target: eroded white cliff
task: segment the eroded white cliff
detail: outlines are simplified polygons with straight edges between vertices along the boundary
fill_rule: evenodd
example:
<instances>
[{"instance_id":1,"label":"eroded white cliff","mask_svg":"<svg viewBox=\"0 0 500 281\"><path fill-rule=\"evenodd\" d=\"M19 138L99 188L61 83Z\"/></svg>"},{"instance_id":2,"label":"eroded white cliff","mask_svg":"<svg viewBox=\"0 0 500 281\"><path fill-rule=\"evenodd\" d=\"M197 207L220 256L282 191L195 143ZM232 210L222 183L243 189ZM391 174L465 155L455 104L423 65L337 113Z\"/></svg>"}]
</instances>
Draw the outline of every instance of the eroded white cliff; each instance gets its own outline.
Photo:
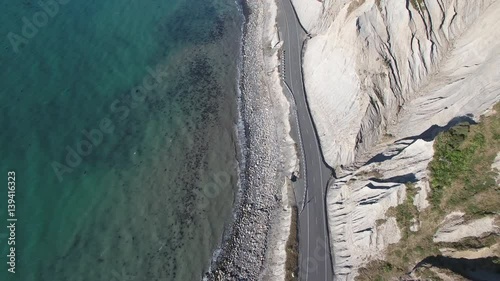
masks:
<instances>
[{"instance_id":1,"label":"eroded white cliff","mask_svg":"<svg viewBox=\"0 0 500 281\"><path fill-rule=\"evenodd\" d=\"M433 242L457 242L464 238L473 237L483 237L495 233L499 233L499 230L495 223L495 218L492 216L488 216L470 221L466 222L464 218L465 213L461 212L454 212L446 216L433 238Z\"/></svg>"},{"instance_id":2,"label":"eroded white cliff","mask_svg":"<svg viewBox=\"0 0 500 281\"><path fill-rule=\"evenodd\" d=\"M476 119L500 100L500 32L497 15L500 11L500 1L492 0L461 1L457 0L323 0L292 0L302 24L312 37L306 43L303 60L304 77L307 97L318 132L325 161L335 169L340 178L331 182L327 196L330 236L336 280L352 280L357 274L357 270L371 260L383 257L387 245L397 242L399 235L397 228L390 227L394 219L385 217L385 212L405 199L405 182L412 182L418 191L413 202L420 211L430 206L426 199L429 191L427 166L433 155L432 140L439 129L463 120Z\"/></svg>"},{"instance_id":3,"label":"eroded white cliff","mask_svg":"<svg viewBox=\"0 0 500 281\"><path fill-rule=\"evenodd\" d=\"M427 166L433 155L433 142L427 142L423 140L407 140L398 142L390 146L377 157L387 160L380 162L375 162L365 165L353 173L334 181L328 192L327 199L327 209L329 216L329 227L331 239L331 247L334 258L334 268L337 280L353 280L357 273L357 269L366 264L371 260L384 258L384 252L389 244L397 243L401 236L394 218L386 217L386 211L390 208L402 203L406 198L406 182L416 182L415 189L424 191L427 184L428 175ZM425 201L425 197L420 200Z\"/></svg>"}]
</instances>

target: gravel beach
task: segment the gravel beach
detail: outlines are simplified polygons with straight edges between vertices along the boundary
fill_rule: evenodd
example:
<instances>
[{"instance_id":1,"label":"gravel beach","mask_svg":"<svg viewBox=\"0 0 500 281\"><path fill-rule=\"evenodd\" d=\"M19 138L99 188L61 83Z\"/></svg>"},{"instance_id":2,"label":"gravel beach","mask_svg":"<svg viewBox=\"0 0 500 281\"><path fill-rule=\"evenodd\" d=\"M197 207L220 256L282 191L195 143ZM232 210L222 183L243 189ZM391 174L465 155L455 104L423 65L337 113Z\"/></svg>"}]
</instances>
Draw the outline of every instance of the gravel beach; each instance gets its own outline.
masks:
<instances>
[{"instance_id":1,"label":"gravel beach","mask_svg":"<svg viewBox=\"0 0 500 281\"><path fill-rule=\"evenodd\" d=\"M242 113L245 129L244 151L246 151L242 183L235 205L232 227L227 232L219 253L205 277L208 280L251 280L272 279L278 275L284 274L285 243L289 232L290 210L289 189L290 184L287 178L296 167L295 145L289 134L289 103L283 93L280 83L277 51L278 47L277 32L275 28L276 4L258 0L243 3L246 21L244 30L243 47L242 75L240 85L242 92ZM269 268L270 263L279 270ZM276 273L269 273L272 269Z\"/></svg>"}]
</instances>

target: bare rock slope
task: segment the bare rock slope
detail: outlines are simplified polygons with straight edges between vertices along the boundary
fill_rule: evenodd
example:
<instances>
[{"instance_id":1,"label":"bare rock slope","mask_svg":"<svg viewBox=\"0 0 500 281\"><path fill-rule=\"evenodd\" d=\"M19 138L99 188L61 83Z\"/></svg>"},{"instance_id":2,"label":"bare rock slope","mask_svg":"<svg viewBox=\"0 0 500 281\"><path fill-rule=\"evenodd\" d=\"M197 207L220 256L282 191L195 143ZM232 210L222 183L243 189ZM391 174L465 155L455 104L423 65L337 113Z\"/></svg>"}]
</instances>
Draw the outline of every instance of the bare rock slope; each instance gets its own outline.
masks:
<instances>
[{"instance_id":1,"label":"bare rock slope","mask_svg":"<svg viewBox=\"0 0 500 281\"><path fill-rule=\"evenodd\" d=\"M353 280L359 268L376 258L382 258L387 245L397 242L399 234L393 219L385 216L386 210L404 201L407 181L413 183L418 190L413 202L419 210L428 207L426 199L429 187L427 166L433 155L433 140L437 132L461 121L475 120L500 100L500 32L497 26L500 1L492 0L461 1L457 0L323 0L292 0L300 21L311 37L306 43L303 55L303 65L306 94L317 130L326 162L335 169L339 178L331 181L327 196L330 236L336 280Z\"/></svg>"}]
</instances>

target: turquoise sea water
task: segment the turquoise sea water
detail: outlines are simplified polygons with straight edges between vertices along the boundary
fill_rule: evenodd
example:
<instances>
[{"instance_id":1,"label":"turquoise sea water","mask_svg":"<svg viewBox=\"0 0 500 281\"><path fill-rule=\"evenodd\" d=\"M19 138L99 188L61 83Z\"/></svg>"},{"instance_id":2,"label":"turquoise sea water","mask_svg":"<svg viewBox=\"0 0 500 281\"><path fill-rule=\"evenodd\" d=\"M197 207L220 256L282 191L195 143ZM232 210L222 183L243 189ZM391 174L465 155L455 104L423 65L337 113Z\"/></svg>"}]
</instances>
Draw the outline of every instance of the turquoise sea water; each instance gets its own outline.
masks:
<instances>
[{"instance_id":1,"label":"turquoise sea water","mask_svg":"<svg viewBox=\"0 0 500 281\"><path fill-rule=\"evenodd\" d=\"M0 195L0 237L1 261L0 280L44 281L72 280L120 281L145 280L199 280L222 238L224 227L229 223L237 184L236 108L237 92L237 69L242 20L238 4L231 0L64 0L44 18L38 1L0 1L2 16L0 50L0 170L5 179L5 187ZM11 170L16 173L16 274L7 273L7 201L7 172ZM27 27L23 16L37 29Z\"/></svg>"}]
</instances>

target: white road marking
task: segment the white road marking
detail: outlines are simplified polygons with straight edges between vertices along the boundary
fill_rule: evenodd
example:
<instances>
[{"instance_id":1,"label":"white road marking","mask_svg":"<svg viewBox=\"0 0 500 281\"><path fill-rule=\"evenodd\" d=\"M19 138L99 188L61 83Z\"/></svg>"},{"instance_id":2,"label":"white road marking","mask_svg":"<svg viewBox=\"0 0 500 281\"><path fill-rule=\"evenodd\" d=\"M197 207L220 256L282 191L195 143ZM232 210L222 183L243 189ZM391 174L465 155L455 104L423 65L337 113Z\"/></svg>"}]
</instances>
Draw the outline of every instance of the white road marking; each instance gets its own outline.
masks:
<instances>
[{"instance_id":1,"label":"white road marking","mask_svg":"<svg viewBox=\"0 0 500 281\"><path fill-rule=\"evenodd\" d=\"M326 207L324 202L325 196L325 190L326 186L323 185L322 166L321 159L318 158L318 165L320 177L320 184L322 199L322 215L324 223L326 223ZM305 280L307 281L309 276L308 272L309 268L307 261L308 257L310 257L310 214L309 210L306 210L308 219L307 224L307 241L306 272ZM286 11L284 12L288 38L287 43L288 49L290 49L291 40L288 20ZM302 49L300 43L299 39L299 35L296 21L292 21L295 27L295 31L297 36L297 44L299 52ZM294 84L293 81L293 76L291 70L289 76L291 84L289 90L293 93ZM325 255L329 252L328 239L327 239L325 241ZM325 278L327 275L328 261L325 257ZM311 127L315 127L309 115L307 115ZM290 64L289 68L293 66L292 60L294 56L289 56ZM319 157L321 157L321 151L318 145L316 148ZM303 88L303 80L299 78L299 86ZM325 224L324 231L324 237L327 237L327 229ZM304 92L303 96L305 104L307 104L307 98ZM299 66L299 73L302 78L302 70ZM306 190L306 201L310 195ZM310 133L306 127L305 130L306 134L309 135ZM316 224L318 224L318 216L315 216ZM312 150L312 143L308 143L311 150ZM301 58L299 55L299 63L301 66ZM317 202L317 196L315 196L315 205ZM285 80L285 71L284 69L283 74ZM313 182L315 185L315 179L313 176ZM282 2L282 6L284 7L284 3ZM317 138L315 141L318 142ZM285 58L282 59L285 61ZM308 188L306 185L306 189ZM291 3L288 4L292 5ZM306 163L303 164L307 165Z\"/></svg>"}]
</instances>

